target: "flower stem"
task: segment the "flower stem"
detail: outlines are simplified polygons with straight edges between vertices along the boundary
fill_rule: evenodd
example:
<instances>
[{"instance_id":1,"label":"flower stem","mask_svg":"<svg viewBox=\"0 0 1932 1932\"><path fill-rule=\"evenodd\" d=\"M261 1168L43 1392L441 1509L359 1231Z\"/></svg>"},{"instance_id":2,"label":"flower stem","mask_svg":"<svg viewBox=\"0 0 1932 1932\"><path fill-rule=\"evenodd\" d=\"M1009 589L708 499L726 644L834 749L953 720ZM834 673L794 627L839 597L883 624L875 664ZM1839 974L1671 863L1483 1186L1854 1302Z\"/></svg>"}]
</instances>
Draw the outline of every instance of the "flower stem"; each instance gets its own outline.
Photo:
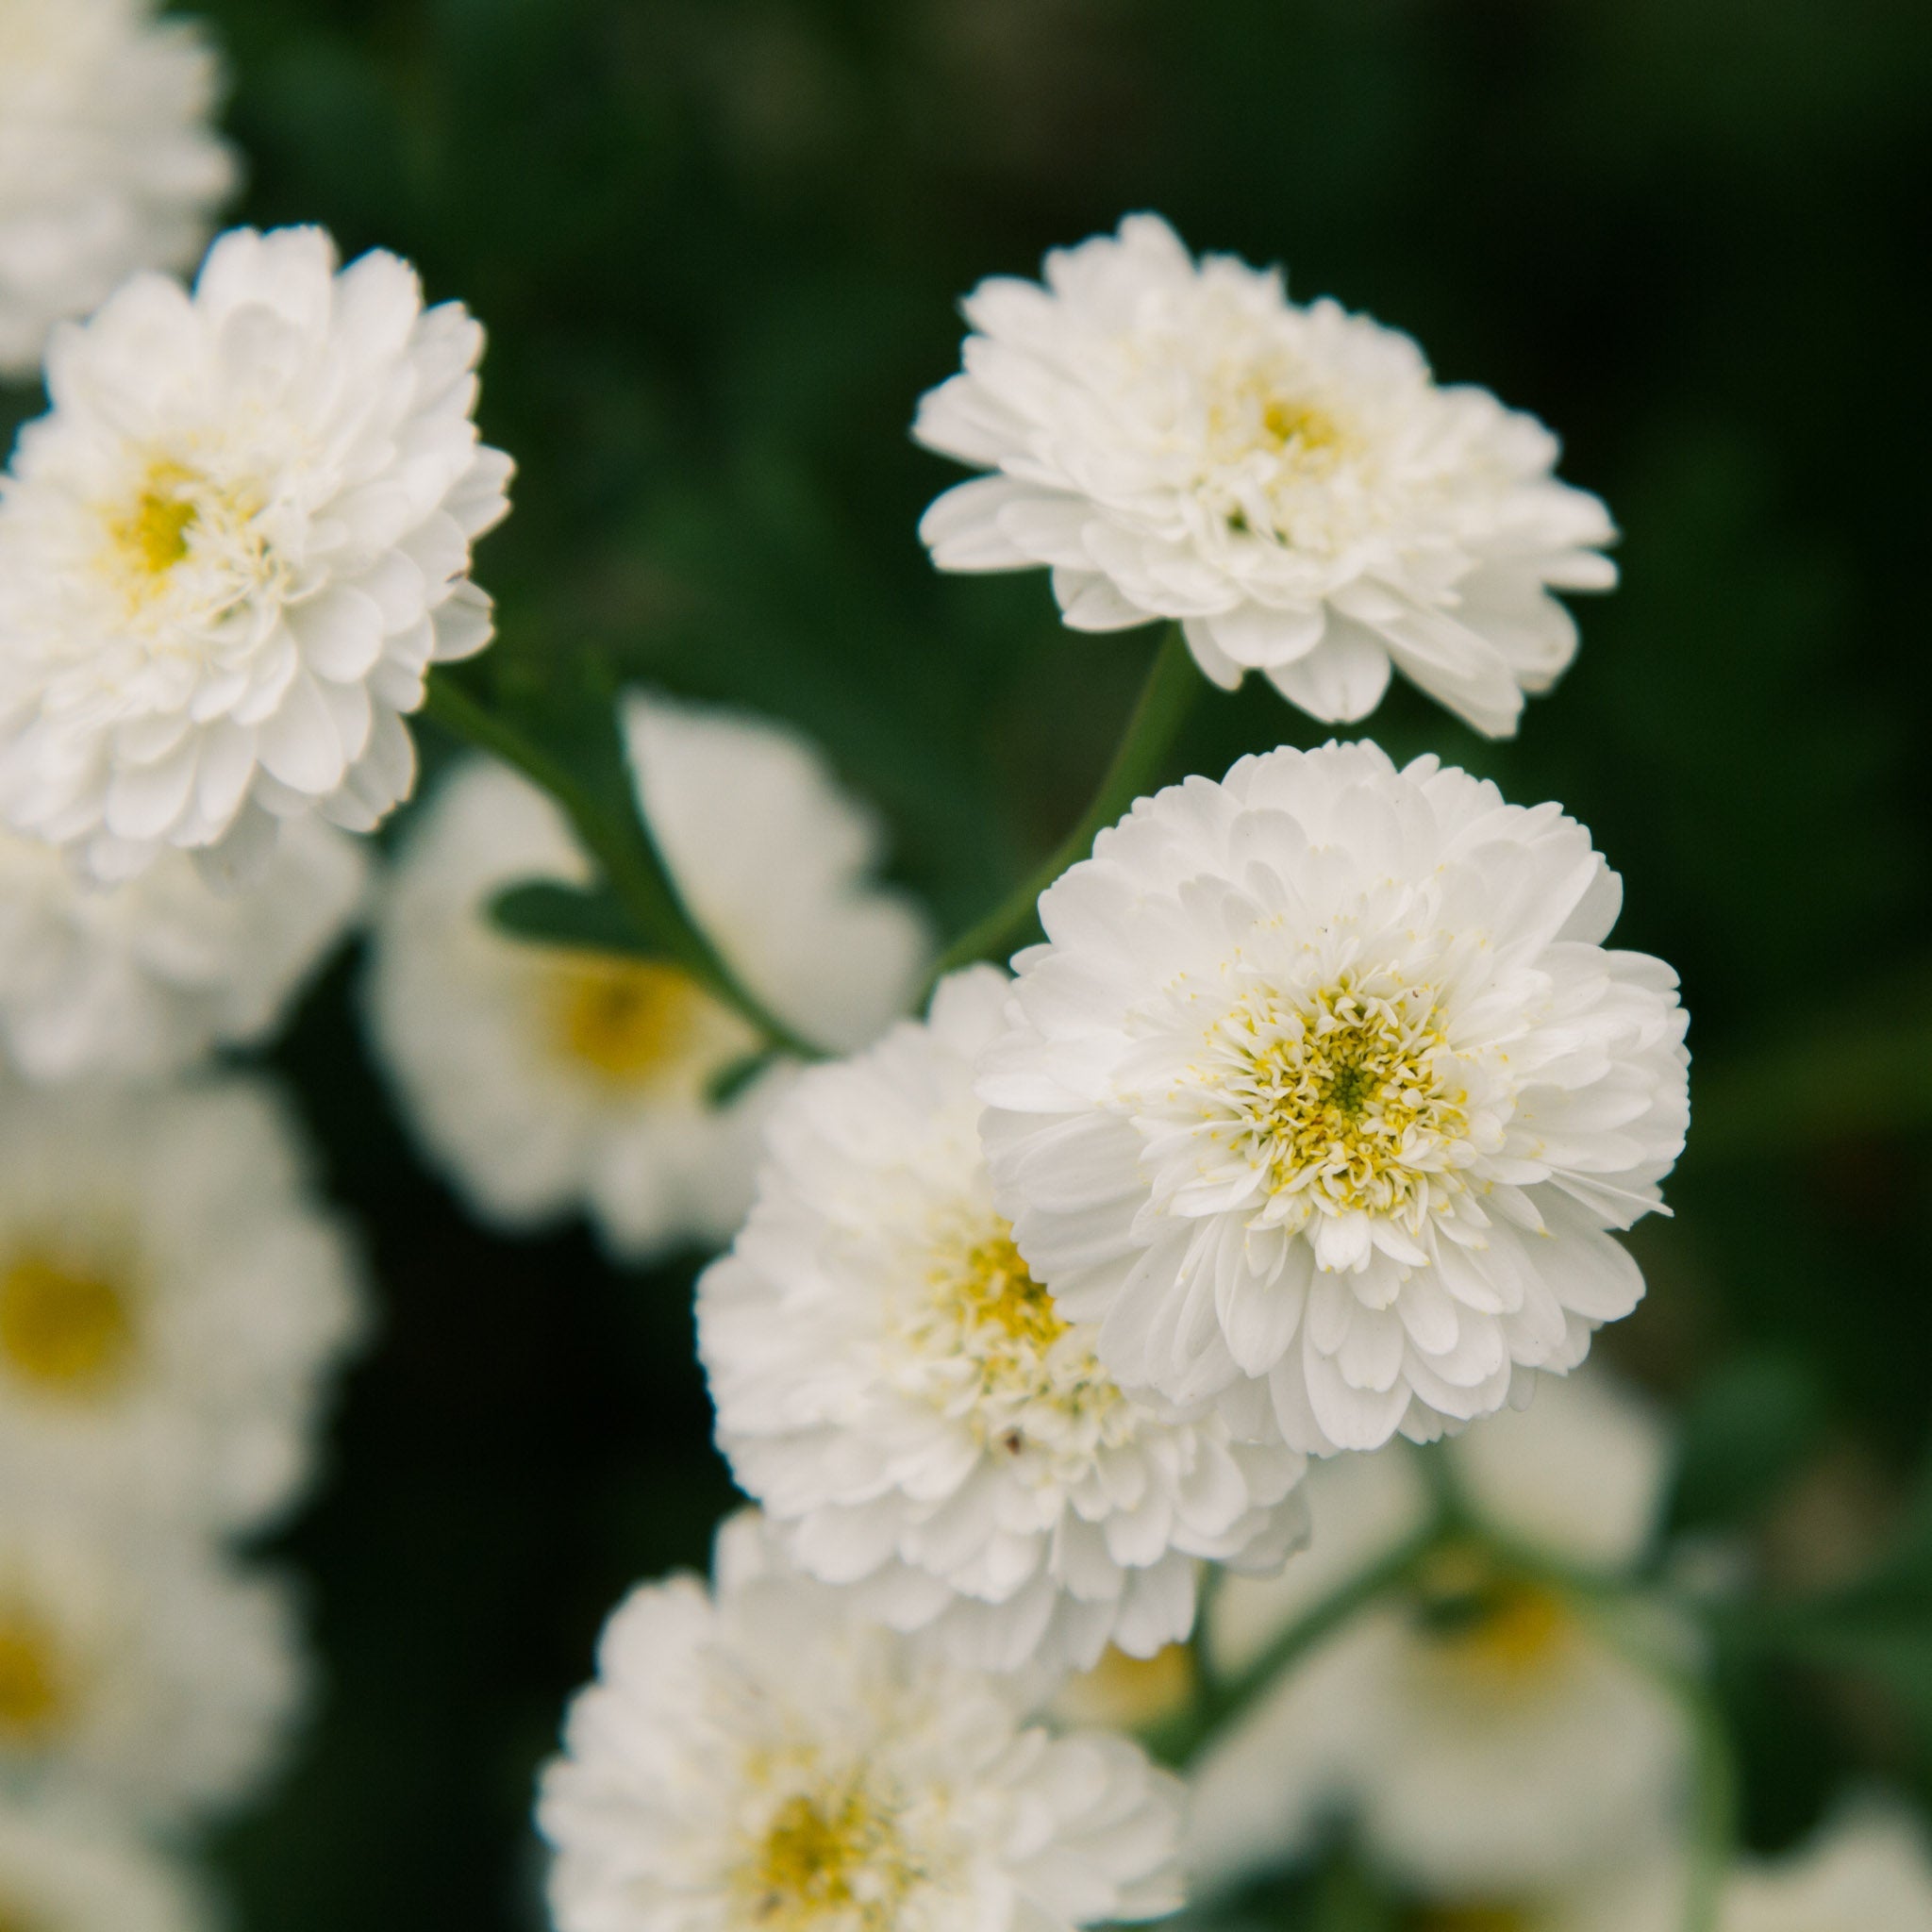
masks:
<instances>
[{"instance_id":1,"label":"flower stem","mask_svg":"<svg viewBox=\"0 0 1932 1932\"><path fill-rule=\"evenodd\" d=\"M689 912L627 785L623 798L607 800L576 774L441 672L429 677L424 710L453 736L505 761L547 793L563 811L641 939L688 973L701 987L747 1021L770 1047L808 1059L824 1057L751 992Z\"/></svg>"},{"instance_id":2,"label":"flower stem","mask_svg":"<svg viewBox=\"0 0 1932 1932\"><path fill-rule=\"evenodd\" d=\"M995 958L1003 963L1036 926L1039 896L1072 865L1088 855L1099 831L1121 818L1134 800L1151 788L1201 688L1202 676L1193 663L1179 625L1174 625L1164 635L1116 752L1086 812L1057 847L1001 905L967 931L940 958L927 987L944 974L979 959Z\"/></svg>"}]
</instances>

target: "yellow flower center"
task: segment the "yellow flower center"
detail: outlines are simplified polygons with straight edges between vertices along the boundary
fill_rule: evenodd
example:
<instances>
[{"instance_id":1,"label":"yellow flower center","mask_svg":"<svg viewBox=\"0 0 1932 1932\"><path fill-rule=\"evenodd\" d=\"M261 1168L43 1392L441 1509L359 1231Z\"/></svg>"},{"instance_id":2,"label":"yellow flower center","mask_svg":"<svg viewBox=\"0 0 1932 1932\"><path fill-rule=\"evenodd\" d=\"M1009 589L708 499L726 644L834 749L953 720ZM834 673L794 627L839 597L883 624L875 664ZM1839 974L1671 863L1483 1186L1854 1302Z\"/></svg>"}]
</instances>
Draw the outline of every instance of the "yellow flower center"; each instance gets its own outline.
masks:
<instances>
[{"instance_id":1,"label":"yellow flower center","mask_svg":"<svg viewBox=\"0 0 1932 1932\"><path fill-rule=\"evenodd\" d=\"M917 1874L908 1859L893 1813L858 1784L826 1793L799 1793L783 1801L773 1815L745 1876L753 1921L758 1925L785 1932L835 1921L865 1932L891 1932L900 1907Z\"/></svg>"},{"instance_id":2,"label":"yellow flower center","mask_svg":"<svg viewBox=\"0 0 1932 1932\"><path fill-rule=\"evenodd\" d=\"M1056 1701L1056 1710L1071 1723L1130 1730L1143 1729L1183 1709L1193 1691L1196 1673L1192 1652L1187 1643L1172 1643L1142 1659L1109 1646L1093 1668L1071 1679Z\"/></svg>"},{"instance_id":3,"label":"yellow flower center","mask_svg":"<svg viewBox=\"0 0 1932 1932\"><path fill-rule=\"evenodd\" d=\"M1011 1341L1043 1355L1066 1331L1068 1324L1058 1315L1050 1293L1033 1277L1013 1241L1010 1224L1001 1220L992 1234L970 1247L950 1284L970 1324L996 1329Z\"/></svg>"},{"instance_id":4,"label":"yellow flower center","mask_svg":"<svg viewBox=\"0 0 1932 1932\"><path fill-rule=\"evenodd\" d=\"M1565 1658L1577 1636L1576 1617L1560 1594L1546 1585L1503 1572L1476 1552L1449 1551L1421 1583L1416 1620L1425 1645L1425 1667L1433 1677L1482 1693L1528 1688Z\"/></svg>"},{"instance_id":5,"label":"yellow flower center","mask_svg":"<svg viewBox=\"0 0 1932 1932\"><path fill-rule=\"evenodd\" d=\"M1439 1164L1425 1158L1467 1132L1466 1093L1448 1050L1432 992L1424 987L1374 994L1343 979L1319 992L1299 1009L1286 1010L1265 995L1222 1023L1233 1031L1239 1049L1232 1075L1224 1082L1250 1155L1267 1163L1272 1191L1307 1191L1331 1209L1410 1215L1425 1203Z\"/></svg>"},{"instance_id":6,"label":"yellow flower center","mask_svg":"<svg viewBox=\"0 0 1932 1932\"><path fill-rule=\"evenodd\" d=\"M32 1614L0 1606L0 1747L36 1746L59 1725L70 1702L57 1644L51 1632Z\"/></svg>"},{"instance_id":7,"label":"yellow flower center","mask_svg":"<svg viewBox=\"0 0 1932 1932\"><path fill-rule=\"evenodd\" d=\"M584 954L571 956L554 968L552 1005L555 1045L566 1058L614 1087L650 1087L688 1058L708 997L682 970L653 961Z\"/></svg>"},{"instance_id":8,"label":"yellow flower center","mask_svg":"<svg viewBox=\"0 0 1932 1932\"><path fill-rule=\"evenodd\" d=\"M1528 1912L1519 1907L1491 1904L1468 1904L1423 1907L1407 1921L1409 1932L1532 1932L1533 1920Z\"/></svg>"},{"instance_id":9,"label":"yellow flower center","mask_svg":"<svg viewBox=\"0 0 1932 1932\"><path fill-rule=\"evenodd\" d=\"M0 1361L20 1380L43 1392L65 1397L89 1397L109 1389L131 1368L137 1341L130 1303L123 1289L106 1275L29 1252L13 1260L0 1275Z\"/></svg>"}]
</instances>

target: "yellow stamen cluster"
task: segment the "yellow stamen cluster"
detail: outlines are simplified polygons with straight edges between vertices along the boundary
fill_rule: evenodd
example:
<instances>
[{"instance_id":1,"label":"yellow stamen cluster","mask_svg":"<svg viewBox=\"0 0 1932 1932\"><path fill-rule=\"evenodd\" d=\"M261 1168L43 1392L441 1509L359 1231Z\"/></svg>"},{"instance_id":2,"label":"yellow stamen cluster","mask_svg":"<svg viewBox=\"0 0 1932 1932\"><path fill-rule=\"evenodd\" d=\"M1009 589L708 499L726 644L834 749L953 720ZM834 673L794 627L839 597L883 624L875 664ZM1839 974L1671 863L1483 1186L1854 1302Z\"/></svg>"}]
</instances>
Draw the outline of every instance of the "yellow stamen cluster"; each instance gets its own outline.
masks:
<instances>
[{"instance_id":1,"label":"yellow stamen cluster","mask_svg":"<svg viewBox=\"0 0 1932 1932\"><path fill-rule=\"evenodd\" d=\"M774 1814L744 1876L752 1923L775 1932L800 1932L807 1927L835 1924L858 1932L891 1932L917 1873L908 1855L893 1811L856 1781L829 1791L797 1793L784 1800Z\"/></svg>"},{"instance_id":2,"label":"yellow stamen cluster","mask_svg":"<svg viewBox=\"0 0 1932 1932\"><path fill-rule=\"evenodd\" d=\"M1420 1583L1416 1625L1424 1642L1424 1667L1433 1679L1486 1696L1527 1688L1562 1661L1575 1641L1579 1627L1574 1613L1554 1588L1501 1570L1478 1553L1451 1550L1441 1558Z\"/></svg>"},{"instance_id":3,"label":"yellow stamen cluster","mask_svg":"<svg viewBox=\"0 0 1932 1932\"><path fill-rule=\"evenodd\" d=\"M111 1389L132 1367L137 1341L133 1314L125 1290L105 1274L30 1251L16 1257L0 1272L0 1368L42 1393L69 1397L91 1397Z\"/></svg>"},{"instance_id":4,"label":"yellow stamen cluster","mask_svg":"<svg viewBox=\"0 0 1932 1932\"><path fill-rule=\"evenodd\" d=\"M564 1057L615 1087L647 1087L658 1083L687 1058L706 997L693 980L680 969L653 961L586 953L566 955L552 971L551 1004L554 1044Z\"/></svg>"},{"instance_id":5,"label":"yellow stamen cluster","mask_svg":"<svg viewBox=\"0 0 1932 1932\"><path fill-rule=\"evenodd\" d=\"M69 1705L57 1642L40 1620L30 1613L0 1605L0 1748L38 1745L58 1725Z\"/></svg>"},{"instance_id":6,"label":"yellow stamen cluster","mask_svg":"<svg viewBox=\"0 0 1932 1932\"><path fill-rule=\"evenodd\" d=\"M1281 1010L1272 999L1255 1003L1231 1018L1240 1064L1224 1085L1240 1119L1241 1139L1251 1156L1267 1163L1272 1192L1306 1191L1327 1208L1418 1219L1441 1171L1428 1156L1467 1133L1466 1092L1446 1044L1433 993L1424 987L1369 992L1342 979L1320 991L1297 1009Z\"/></svg>"},{"instance_id":7,"label":"yellow stamen cluster","mask_svg":"<svg viewBox=\"0 0 1932 1932\"><path fill-rule=\"evenodd\" d=\"M974 1325L995 1327L1009 1339L1043 1354L1065 1332L1068 1324L1058 1315L1049 1292L1032 1276L1013 1240L1009 1224L1001 1222L993 1232L969 1248L954 1283L964 1312Z\"/></svg>"}]
</instances>

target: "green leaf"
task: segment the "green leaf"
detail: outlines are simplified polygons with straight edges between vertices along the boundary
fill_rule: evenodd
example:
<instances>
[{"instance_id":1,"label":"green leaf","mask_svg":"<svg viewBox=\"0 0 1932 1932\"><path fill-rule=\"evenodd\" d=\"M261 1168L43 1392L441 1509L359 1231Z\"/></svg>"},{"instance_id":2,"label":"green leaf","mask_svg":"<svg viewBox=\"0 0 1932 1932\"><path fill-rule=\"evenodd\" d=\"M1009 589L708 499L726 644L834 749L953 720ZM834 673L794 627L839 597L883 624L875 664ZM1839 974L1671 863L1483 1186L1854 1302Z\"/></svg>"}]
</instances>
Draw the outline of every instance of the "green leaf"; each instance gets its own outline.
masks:
<instances>
[{"instance_id":1,"label":"green leaf","mask_svg":"<svg viewBox=\"0 0 1932 1932\"><path fill-rule=\"evenodd\" d=\"M661 958L660 951L641 936L621 902L605 888L578 888L554 879L530 879L508 886L491 899L489 909L492 922L507 934L524 941L571 948L642 958Z\"/></svg>"}]
</instances>

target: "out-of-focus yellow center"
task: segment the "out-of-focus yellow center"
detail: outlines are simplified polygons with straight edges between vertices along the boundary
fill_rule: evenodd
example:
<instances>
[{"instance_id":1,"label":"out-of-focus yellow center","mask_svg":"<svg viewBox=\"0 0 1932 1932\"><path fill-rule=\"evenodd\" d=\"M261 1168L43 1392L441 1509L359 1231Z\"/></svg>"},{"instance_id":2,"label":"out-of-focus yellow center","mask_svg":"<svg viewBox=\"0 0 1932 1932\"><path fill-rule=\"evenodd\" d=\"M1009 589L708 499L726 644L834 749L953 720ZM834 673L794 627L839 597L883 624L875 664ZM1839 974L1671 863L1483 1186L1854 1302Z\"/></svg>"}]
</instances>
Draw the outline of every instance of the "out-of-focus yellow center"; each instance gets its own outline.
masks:
<instances>
[{"instance_id":1,"label":"out-of-focus yellow center","mask_svg":"<svg viewBox=\"0 0 1932 1932\"><path fill-rule=\"evenodd\" d=\"M190 536L200 517L199 492L205 488L205 480L184 465L166 459L152 463L130 508L108 520L108 533L120 561L138 579L159 580L189 556Z\"/></svg>"},{"instance_id":2,"label":"out-of-focus yellow center","mask_svg":"<svg viewBox=\"0 0 1932 1932\"><path fill-rule=\"evenodd\" d=\"M553 994L554 1043L567 1058L614 1086L650 1086L688 1056L707 995L682 970L652 961L585 954L574 955L554 969Z\"/></svg>"},{"instance_id":3,"label":"out-of-focus yellow center","mask_svg":"<svg viewBox=\"0 0 1932 1932\"><path fill-rule=\"evenodd\" d=\"M1488 1690L1523 1689L1539 1679L1567 1654L1579 1633L1575 1615L1560 1595L1545 1584L1501 1572L1477 1554L1452 1551L1444 1555L1422 1583L1416 1620L1431 1672L1455 1683Z\"/></svg>"},{"instance_id":4,"label":"out-of-focus yellow center","mask_svg":"<svg viewBox=\"0 0 1932 1932\"><path fill-rule=\"evenodd\" d=\"M0 1898L0 1932L38 1932L34 1923L25 1911L18 1910L6 1898Z\"/></svg>"},{"instance_id":5,"label":"out-of-focus yellow center","mask_svg":"<svg viewBox=\"0 0 1932 1932\"><path fill-rule=\"evenodd\" d=\"M0 1605L0 1747L39 1745L59 1724L69 1705L58 1646L51 1632L32 1614Z\"/></svg>"},{"instance_id":6,"label":"out-of-focus yellow center","mask_svg":"<svg viewBox=\"0 0 1932 1932\"><path fill-rule=\"evenodd\" d=\"M1051 1295L1032 1275L1014 1243L1009 1224L1000 1221L994 1232L970 1248L954 1281L964 1313L973 1324L996 1328L1012 1341L1042 1353L1065 1333L1068 1325L1057 1313Z\"/></svg>"},{"instance_id":7,"label":"out-of-focus yellow center","mask_svg":"<svg viewBox=\"0 0 1932 1932\"><path fill-rule=\"evenodd\" d=\"M766 1828L747 1876L752 1919L758 1925L791 1932L834 1917L868 1932L891 1932L914 1876L894 1817L859 1785L834 1791L794 1794L780 1805Z\"/></svg>"},{"instance_id":8,"label":"out-of-focus yellow center","mask_svg":"<svg viewBox=\"0 0 1932 1932\"><path fill-rule=\"evenodd\" d=\"M1531 1915L1521 1907L1491 1904L1424 1907L1407 1922L1407 1932L1534 1932Z\"/></svg>"},{"instance_id":9,"label":"out-of-focus yellow center","mask_svg":"<svg viewBox=\"0 0 1932 1932\"><path fill-rule=\"evenodd\" d=\"M1130 1730L1144 1729L1182 1710L1192 1693L1196 1672L1190 1645L1174 1642L1146 1657L1134 1657L1110 1645L1093 1668L1073 1678L1058 1695L1055 1708L1071 1723Z\"/></svg>"},{"instance_id":10,"label":"out-of-focus yellow center","mask_svg":"<svg viewBox=\"0 0 1932 1932\"><path fill-rule=\"evenodd\" d=\"M110 1388L131 1367L137 1343L132 1311L125 1289L104 1274L29 1252L9 1262L0 1274L0 1366L40 1391L68 1397L90 1397Z\"/></svg>"},{"instance_id":11,"label":"out-of-focus yellow center","mask_svg":"<svg viewBox=\"0 0 1932 1932\"><path fill-rule=\"evenodd\" d=\"M1292 444L1306 452L1335 450L1344 440L1341 431L1331 416L1309 402L1276 394L1267 400L1260 410L1260 425L1267 439L1281 450Z\"/></svg>"}]
</instances>

